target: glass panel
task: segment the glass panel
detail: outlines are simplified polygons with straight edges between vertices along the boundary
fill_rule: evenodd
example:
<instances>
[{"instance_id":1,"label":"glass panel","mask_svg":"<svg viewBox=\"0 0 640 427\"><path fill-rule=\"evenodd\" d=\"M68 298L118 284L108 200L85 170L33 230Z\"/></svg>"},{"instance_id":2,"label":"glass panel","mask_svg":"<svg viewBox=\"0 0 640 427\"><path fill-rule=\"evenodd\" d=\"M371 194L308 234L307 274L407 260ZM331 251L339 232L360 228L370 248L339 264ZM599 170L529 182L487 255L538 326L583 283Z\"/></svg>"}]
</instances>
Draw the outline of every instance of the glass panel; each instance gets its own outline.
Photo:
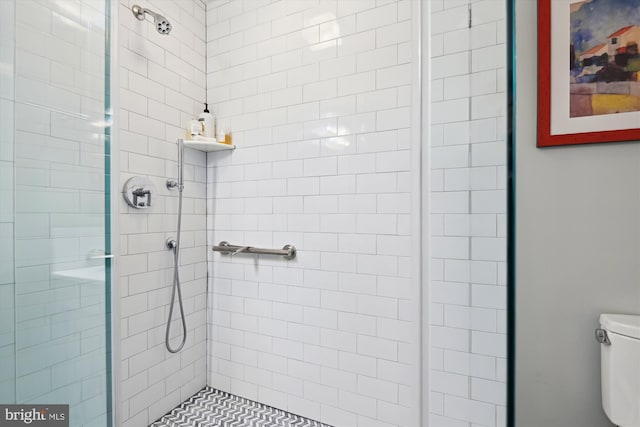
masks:
<instances>
[{"instance_id":1,"label":"glass panel","mask_svg":"<svg viewBox=\"0 0 640 427\"><path fill-rule=\"evenodd\" d=\"M433 0L429 3L431 41L431 135L430 139L432 250L430 319L431 325L431 346L430 423L435 426L450 425L469 427L475 425L505 426L507 385L506 286L506 216L507 153L506 144L507 88L506 2L502 0L485 0L465 1Z\"/></svg>"},{"instance_id":2,"label":"glass panel","mask_svg":"<svg viewBox=\"0 0 640 427\"><path fill-rule=\"evenodd\" d=\"M14 0L0 0L0 362L0 402L13 402L15 398L15 344L14 303L14 275L13 266L14 252L13 243L14 221L13 202L14 198L13 183L14 167L13 156L14 134L13 130L14 116L13 62L14 56Z\"/></svg>"},{"instance_id":3,"label":"glass panel","mask_svg":"<svg viewBox=\"0 0 640 427\"><path fill-rule=\"evenodd\" d=\"M12 244L0 248L4 266L0 273L0 357L5 365L0 372L0 402L55 404L69 404L71 425L110 425L110 362L108 301L110 297L107 276L109 194L105 184L108 179L107 113L106 78L108 35L108 0L0 0L2 27L2 148L8 142L12 147L2 149L1 178L2 199L0 236ZM15 258L6 272L5 252L14 251ZM14 25L9 38L5 38L5 19ZM14 66L5 61L5 54L16 61ZM10 40L11 56L5 50L6 40ZM16 200L9 208L4 200ZM15 67L14 79L8 72Z\"/></svg>"}]
</instances>

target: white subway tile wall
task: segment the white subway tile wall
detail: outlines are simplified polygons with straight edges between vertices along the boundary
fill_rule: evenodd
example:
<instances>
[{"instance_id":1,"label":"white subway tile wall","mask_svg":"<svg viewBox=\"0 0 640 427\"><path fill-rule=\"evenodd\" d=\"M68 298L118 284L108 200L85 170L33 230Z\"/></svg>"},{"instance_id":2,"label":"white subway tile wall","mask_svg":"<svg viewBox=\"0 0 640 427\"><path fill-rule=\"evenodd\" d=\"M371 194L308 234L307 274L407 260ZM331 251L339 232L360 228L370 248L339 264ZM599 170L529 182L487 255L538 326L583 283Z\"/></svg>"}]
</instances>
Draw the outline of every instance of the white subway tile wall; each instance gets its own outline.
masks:
<instances>
[{"instance_id":1,"label":"white subway tile wall","mask_svg":"<svg viewBox=\"0 0 640 427\"><path fill-rule=\"evenodd\" d=\"M220 127L232 132L237 149L233 152L207 154L208 242L213 245L224 239L235 244L278 248L293 243L299 250L297 259L290 262L278 257L210 254L209 385L337 426L418 426L418 302L413 299L418 283L411 275L410 229L410 127L412 80L411 51L417 48L411 38L411 1L341 0L207 1L207 96Z\"/></svg>"},{"instance_id":2,"label":"white subway tile wall","mask_svg":"<svg viewBox=\"0 0 640 427\"><path fill-rule=\"evenodd\" d=\"M166 190L166 179L177 175L177 139L185 136L186 122L202 111L206 90L205 3L200 0L150 0L142 5L163 15L172 23L173 29L168 37L158 34L152 22L139 22L132 14L130 7L139 1L119 0L119 90L119 133L121 186L128 178L137 175L148 176L154 183L158 196L150 210L135 210L120 199L119 229L120 233L121 353L121 425L135 427L148 425L206 385L206 307L207 277L206 250L206 158L204 153L187 149L185 155L185 178L180 269L188 337L185 347L180 353L173 355L166 350L164 342L165 326L168 316L173 274L173 254L165 248L165 240L176 233L178 200L177 193ZM176 303L172 328L172 342L175 347L180 341L181 327Z\"/></svg>"},{"instance_id":3,"label":"white subway tile wall","mask_svg":"<svg viewBox=\"0 0 640 427\"><path fill-rule=\"evenodd\" d=\"M504 426L506 398L506 302L505 272L506 156L505 132L506 110L505 79L506 44L505 2L500 0L431 0L432 74L432 138L431 142L432 214L432 302L430 310L432 342L432 365L430 391L430 423L435 426Z\"/></svg>"},{"instance_id":4,"label":"white subway tile wall","mask_svg":"<svg viewBox=\"0 0 640 427\"><path fill-rule=\"evenodd\" d=\"M0 260L0 328L0 358L3 362L3 367L0 371L0 402L15 402L15 343L14 298L15 291L14 274L14 247L13 243L15 222L13 204L15 194L14 185L14 143L15 139L14 124L14 65L15 43L15 0L0 0L0 61L2 68L0 75L0 115L2 122L0 129Z\"/></svg>"}]
</instances>

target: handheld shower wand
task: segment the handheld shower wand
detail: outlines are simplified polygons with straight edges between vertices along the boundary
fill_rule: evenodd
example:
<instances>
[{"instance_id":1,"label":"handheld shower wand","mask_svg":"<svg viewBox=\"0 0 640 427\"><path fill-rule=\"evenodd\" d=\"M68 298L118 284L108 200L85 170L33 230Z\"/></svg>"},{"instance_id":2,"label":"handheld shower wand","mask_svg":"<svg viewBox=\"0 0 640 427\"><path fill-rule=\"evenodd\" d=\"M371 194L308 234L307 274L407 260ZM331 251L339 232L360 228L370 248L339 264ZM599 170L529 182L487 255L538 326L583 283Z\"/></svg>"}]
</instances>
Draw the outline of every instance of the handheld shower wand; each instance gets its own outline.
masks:
<instances>
[{"instance_id":1,"label":"handheld shower wand","mask_svg":"<svg viewBox=\"0 0 640 427\"><path fill-rule=\"evenodd\" d=\"M167 189L178 189L178 214L176 240L169 238L166 243L168 249L173 250L174 266L174 270L171 300L165 335L165 343L167 350L171 353L177 353L184 347L187 337L187 329L181 291L181 284L179 272L179 257L181 230L182 204L184 184L184 143L181 138L178 142L178 177L177 181L172 179L167 180ZM170 331L176 294L177 292L179 305L182 327L182 339L178 347L173 348L170 343Z\"/></svg>"},{"instance_id":2,"label":"handheld shower wand","mask_svg":"<svg viewBox=\"0 0 640 427\"><path fill-rule=\"evenodd\" d=\"M172 29L171 23L163 16L148 9L142 7L138 5L133 5L131 10L134 15L137 19L141 21L145 20L146 16L144 15L148 14L153 17L156 29L160 34L164 35L168 35Z\"/></svg>"}]
</instances>

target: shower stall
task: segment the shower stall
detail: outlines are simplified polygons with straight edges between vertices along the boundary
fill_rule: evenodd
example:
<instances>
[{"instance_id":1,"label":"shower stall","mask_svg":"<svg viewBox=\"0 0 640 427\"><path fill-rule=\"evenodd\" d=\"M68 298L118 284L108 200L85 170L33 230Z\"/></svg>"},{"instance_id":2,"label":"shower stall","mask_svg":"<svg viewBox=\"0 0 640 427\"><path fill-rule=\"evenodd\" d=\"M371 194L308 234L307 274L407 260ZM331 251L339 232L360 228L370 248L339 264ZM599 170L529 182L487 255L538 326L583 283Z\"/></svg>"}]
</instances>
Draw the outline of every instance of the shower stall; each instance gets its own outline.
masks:
<instances>
[{"instance_id":1,"label":"shower stall","mask_svg":"<svg viewBox=\"0 0 640 427\"><path fill-rule=\"evenodd\" d=\"M113 381L111 312L112 238L111 132L112 110L110 102L110 11L105 1L52 1L46 2L1 0L0 5L0 130L0 236L2 261L0 274L0 404L68 404L73 425L111 425Z\"/></svg>"},{"instance_id":2,"label":"shower stall","mask_svg":"<svg viewBox=\"0 0 640 427\"><path fill-rule=\"evenodd\" d=\"M309 425L369 427L506 426L506 91L506 9L504 0L337 0L0 0L0 405L69 404L71 426L149 427L178 405L213 397L221 410L251 404L255 414L310 419ZM220 131L233 135L233 146L186 143L188 125L207 101ZM127 203L125 183L145 181L139 203Z\"/></svg>"}]
</instances>

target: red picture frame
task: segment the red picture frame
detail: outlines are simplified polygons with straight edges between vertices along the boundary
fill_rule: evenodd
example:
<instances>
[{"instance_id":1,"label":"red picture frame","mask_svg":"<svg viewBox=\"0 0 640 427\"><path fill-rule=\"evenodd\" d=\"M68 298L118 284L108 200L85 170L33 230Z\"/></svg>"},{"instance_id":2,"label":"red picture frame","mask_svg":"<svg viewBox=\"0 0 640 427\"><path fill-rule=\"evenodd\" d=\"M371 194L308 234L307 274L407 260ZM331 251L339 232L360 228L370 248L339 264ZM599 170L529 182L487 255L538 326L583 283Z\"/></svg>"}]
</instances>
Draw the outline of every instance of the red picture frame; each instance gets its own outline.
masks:
<instances>
[{"instance_id":1,"label":"red picture frame","mask_svg":"<svg viewBox=\"0 0 640 427\"><path fill-rule=\"evenodd\" d=\"M552 20L552 0L538 0L538 115L537 128L538 134L537 147L545 147L584 144L640 140L640 128L578 133L556 134L551 134L552 94L552 52L551 48L552 38L551 30Z\"/></svg>"}]
</instances>

